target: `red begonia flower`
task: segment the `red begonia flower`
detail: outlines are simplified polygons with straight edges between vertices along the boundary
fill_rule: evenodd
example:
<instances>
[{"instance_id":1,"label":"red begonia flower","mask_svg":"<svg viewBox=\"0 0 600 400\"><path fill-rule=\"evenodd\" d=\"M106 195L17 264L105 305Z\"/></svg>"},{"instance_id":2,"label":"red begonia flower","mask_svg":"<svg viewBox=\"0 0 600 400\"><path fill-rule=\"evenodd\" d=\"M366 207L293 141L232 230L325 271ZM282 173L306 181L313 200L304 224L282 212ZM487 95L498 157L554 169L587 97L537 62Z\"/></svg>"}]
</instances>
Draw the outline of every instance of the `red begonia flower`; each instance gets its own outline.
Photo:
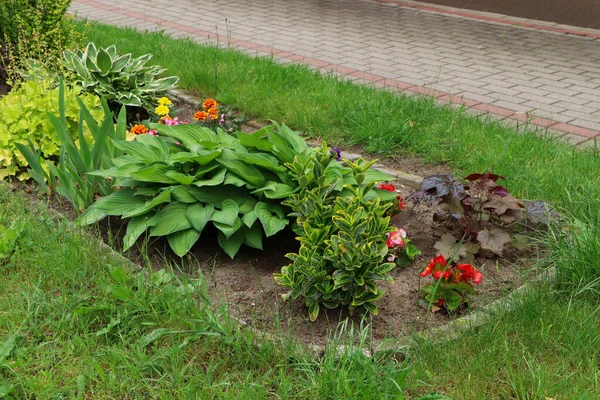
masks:
<instances>
[{"instance_id":1,"label":"red begonia flower","mask_svg":"<svg viewBox=\"0 0 600 400\"><path fill-rule=\"evenodd\" d=\"M393 192L395 191L395 189L394 185L390 184L382 183L379 188L379 189L388 191Z\"/></svg>"}]
</instances>

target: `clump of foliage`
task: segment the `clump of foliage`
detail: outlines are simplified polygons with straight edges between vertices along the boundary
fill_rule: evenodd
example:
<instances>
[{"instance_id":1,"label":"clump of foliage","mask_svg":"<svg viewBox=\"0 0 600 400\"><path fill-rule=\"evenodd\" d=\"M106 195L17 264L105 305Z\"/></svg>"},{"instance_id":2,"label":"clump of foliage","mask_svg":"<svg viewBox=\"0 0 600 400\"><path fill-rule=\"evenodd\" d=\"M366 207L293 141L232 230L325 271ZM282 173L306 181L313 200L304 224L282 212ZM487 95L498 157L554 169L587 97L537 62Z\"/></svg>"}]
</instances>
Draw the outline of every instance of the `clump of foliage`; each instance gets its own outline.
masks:
<instances>
[{"instance_id":1,"label":"clump of foliage","mask_svg":"<svg viewBox=\"0 0 600 400\"><path fill-rule=\"evenodd\" d=\"M24 68L32 60L40 62L47 68L54 71L61 70L62 54L63 50L77 45L80 40L74 21L65 16L72 0L2 0L0 4L0 42L4 42L10 51L11 66L16 69Z\"/></svg>"},{"instance_id":2,"label":"clump of foliage","mask_svg":"<svg viewBox=\"0 0 600 400\"><path fill-rule=\"evenodd\" d=\"M30 140L28 147L21 143L15 144L30 166L28 173L48 195L56 192L67 199L73 206L75 210L81 212L90 206L97 195L107 196L114 191L111 182L101 177L92 175L89 173L102 168L106 169L112 166L112 158L121 154L109 141L109 139L125 140L126 136L125 114L123 109L120 114L116 126L113 122L113 116L106 103L103 102L104 117L101 124L97 123L96 119L81 99L77 99L80 109L76 138L70 134L66 116L65 87L62 80L59 87L59 111L58 115L48 113L48 117L53 126L60 143L60 157L57 165L50 161L43 159L41 153ZM86 127L90 134L86 135Z\"/></svg>"},{"instance_id":3,"label":"clump of foliage","mask_svg":"<svg viewBox=\"0 0 600 400\"><path fill-rule=\"evenodd\" d=\"M375 188L377 178L388 181L391 177L372 169L373 161L368 163L361 159L354 163L346 160L346 167L335 160L337 154L323 147L307 158L296 157L293 163L288 166L300 184L301 190L290 196L284 203L293 210L292 216L297 216L297 231L301 245L298 253L285 255L294 263L282 268L275 278L280 285L290 289L283 299L304 298L309 311L309 318L312 322L317 318L321 306L332 309L341 306L348 306L350 310L360 307L376 315L378 311L375 303L385 292L375 285L380 280L393 281L389 273L396 265L386 260L389 250L387 242L388 234L397 230L389 226L391 211L396 195L392 192ZM352 174L344 179L343 170L350 170Z\"/></svg>"},{"instance_id":4,"label":"clump of foliage","mask_svg":"<svg viewBox=\"0 0 600 400\"><path fill-rule=\"evenodd\" d=\"M21 171L24 167L28 166L27 160L16 148L17 143L27 145L31 141L39 151L42 158L55 160L60 153L61 143L52 122L48 117L48 113L59 114L59 89L52 87L51 80L30 80L23 83L0 99L0 179L16 176L20 179L28 179L28 174ZM84 105L94 120L100 120L102 116L102 109L99 98L90 94L80 94L80 89L76 87L65 88L63 109L65 129L69 136L77 140L79 120L80 102ZM90 130L84 129L84 136L91 136Z\"/></svg>"},{"instance_id":5,"label":"clump of foliage","mask_svg":"<svg viewBox=\"0 0 600 400\"><path fill-rule=\"evenodd\" d=\"M434 278L435 282L429 283L420 290L419 297L423 305L428 307L434 312L438 311L443 308L450 312L454 312L469 305L472 296L478 294L471 283L480 284L484 275L470 264L458 264L452 261L449 266L444 256L441 255L430 259L429 263L419 275L423 277L430 275Z\"/></svg>"},{"instance_id":6,"label":"clump of foliage","mask_svg":"<svg viewBox=\"0 0 600 400\"><path fill-rule=\"evenodd\" d=\"M512 227L528 219L540 221L545 209L542 203L524 202L509 194L508 190L496 182L504 177L487 172L483 174L478 173L467 176L464 183L455 180L452 175L431 175L424 178L419 191L408 198L417 201L424 199L437 206L433 219L444 225L450 232L443 234L435 246L439 253L447 258L453 257L464 262L472 262L474 254L489 256L502 256L504 249L512 240Z\"/></svg>"},{"instance_id":7,"label":"clump of foliage","mask_svg":"<svg viewBox=\"0 0 600 400\"><path fill-rule=\"evenodd\" d=\"M145 64L153 57L149 53L133 59L131 54L120 55L114 45L104 48L97 49L94 43L90 42L84 50L64 50L64 60L66 68L73 72L75 81L85 91L103 97L108 103L116 117L122 106L130 107L129 113L134 115L141 110L153 110L158 99L166 95L169 90L173 89L179 78L174 76L159 78L157 77L167 70L156 65L149 66Z\"/></svg>"},{"instance_id":8,"label":"clump of foliage","mask_svg":"<svg viewBox=\"0 0 600 400\"><path fill-rule=\"evenodd\" d=\"M268 127L252 134L240 133L237 138L220 130L216 133L207 128L191 124L170 125L153 123L151 127L159 135L138 134L135 141L112 140L113 145L126 155L113 159L115 167L91 173L99 176L110 177L120 190L95 202L76 222L80 224L92 224L110 214L130 219L124 241L124 250L129 249L148 228L151 236L166 236L172 251L181 256L187 253L199 238L205 227L210 223L218 229L218 243L233 258L242 244L261 249L263 231L266 236L272 236L289 224L280 200L294 191L296 185L283 164L292 160L295 155L311 151L304 141L286 126Z\"/></svg>"}]
</instances>

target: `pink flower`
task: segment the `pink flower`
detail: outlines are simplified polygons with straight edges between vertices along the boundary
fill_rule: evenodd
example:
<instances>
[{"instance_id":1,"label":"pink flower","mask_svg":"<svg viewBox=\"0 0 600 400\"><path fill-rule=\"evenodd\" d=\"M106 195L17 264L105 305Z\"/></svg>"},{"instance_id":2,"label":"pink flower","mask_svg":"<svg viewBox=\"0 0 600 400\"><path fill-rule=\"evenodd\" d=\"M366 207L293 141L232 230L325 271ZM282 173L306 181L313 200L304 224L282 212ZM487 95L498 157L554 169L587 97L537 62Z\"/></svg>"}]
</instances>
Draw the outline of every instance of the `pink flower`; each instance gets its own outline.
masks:
<instances>
[{"instance_id":1,"label":"pink flower","mask_svg":"<svg viewBox=\"0 0 600 400\"><path fill-rule=\"evenodd\" d=\"M165 124L170 126L179 125L180 121L179 123L178 117L172 118L168 116L166 118L165 116L164 122Z\"/></svg>"},{"instance_id":2,"label":"pink flower","mask_svg":"<svg viewBox=\"0 0 600 400\"><path fill-rule=\"evenodd\" d=\"M396 229L395 231L387 233L387 237L386 244L390 247L399 246L404 247L404 243L402 239L406 237L406 232L402 229ZM389 245L392 244L392 246Z\"/></svg>"},{"instance_id":3,"label":"pink flower","mask_svg":"<svg viewBox=\"0 0 600 400\"><path fill-rule=\"evenodd\" d=\"M387 258L388 263L389 262L393 262L395 260L396 256L393 254L391 255Z\"/></svg>"},{"instance_id":4,"label":"pink flower","mask_svg":"<svg viewBox=\"0 0 600 400\"><path fill-rule=\"evenodd\" d=\"M157 136L157 130L149 130L147 133L148 135Z\"/></svg>"},{"instance_id":5,"label":"pink flower","mask_svg":"<svg viewBox=\"0 0 600 400\"><path fill-rule=\"evenodd\" d=\"M219 125L222 125L224 123L225 119L225 113L222 113L220 118Z\"/></svg>"}]
</instances>

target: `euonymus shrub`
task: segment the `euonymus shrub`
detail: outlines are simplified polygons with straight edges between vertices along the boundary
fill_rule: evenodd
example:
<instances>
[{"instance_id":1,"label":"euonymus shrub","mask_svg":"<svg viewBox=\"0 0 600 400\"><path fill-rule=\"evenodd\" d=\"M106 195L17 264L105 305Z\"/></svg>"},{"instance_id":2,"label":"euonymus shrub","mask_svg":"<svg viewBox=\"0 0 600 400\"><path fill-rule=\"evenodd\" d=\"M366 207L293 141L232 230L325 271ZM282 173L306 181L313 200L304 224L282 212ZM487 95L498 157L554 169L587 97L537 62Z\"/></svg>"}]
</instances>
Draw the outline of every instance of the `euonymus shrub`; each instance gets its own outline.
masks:
<instances>
[{"instance_id":1,"label":"euonymus shrub","mask_svg":"<svg viewBox=\"0 0 600 400\"><path fill-rule=\"evenodd\" d=\"M332 309L341 305L349 306L350 310L360 307L376 315L378 311L375 302L385 293L375 285L378 280L393 280L388 273L395 267L394 263L385 261L388 251L386 243L387 233L396 229L389 226L389 210L395 197L394 193L379 190L374 187L376 180L388 180L392 178L370 168L374 162L366 163L361 159L354 163L346 161L346 165L332 161L327 149L323 148L303 160L299 156L290 167L293 173L302 184L299 191L291 195L284 203L293 209L293 216L297 217L297 230L301 246L298 253L286 255L293 263L282 268L281 273L275 275L276 282L291 290L283 297L287 299L304 298L309 311L310 320L316 320L321 306Z\"/></svg>"}]
</instances>

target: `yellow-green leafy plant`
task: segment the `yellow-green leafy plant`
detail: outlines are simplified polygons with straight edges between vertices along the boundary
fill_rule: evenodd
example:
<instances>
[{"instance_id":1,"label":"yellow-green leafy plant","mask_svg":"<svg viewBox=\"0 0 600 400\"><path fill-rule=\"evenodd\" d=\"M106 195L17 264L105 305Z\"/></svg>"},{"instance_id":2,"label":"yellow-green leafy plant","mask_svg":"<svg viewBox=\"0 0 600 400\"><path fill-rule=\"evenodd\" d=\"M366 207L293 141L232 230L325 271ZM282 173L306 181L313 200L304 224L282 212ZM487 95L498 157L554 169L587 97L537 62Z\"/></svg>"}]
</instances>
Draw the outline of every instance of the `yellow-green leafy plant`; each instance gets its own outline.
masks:
<instances>
[{"instance_id":1,"label":"yellow-green leafy plant","mask_svg":"<svg viewBox=\"0 0 600 400\"><path fill-rule=\"evenodd\" d=\"M30 141L39 150L43 158L54 160L59 156L61 144L48 114L59 114L59 88L52 88L50 80L33 80L25 82L0 99L0 179L15 176L21 180L25 179L29 176L23 169L28 166L27 161L16 148L16 142L27 146ZM69 133L73 138L77 138L80 108L77 98L79 97L96 121L100 121L103 116L103 112L99 98L90 94L80 94L80 89L76 87L66 87L64 98L64 106L65 124ZM91 137L90 133L87 128L84 135Z\"/></svg>"}]
</instances>

